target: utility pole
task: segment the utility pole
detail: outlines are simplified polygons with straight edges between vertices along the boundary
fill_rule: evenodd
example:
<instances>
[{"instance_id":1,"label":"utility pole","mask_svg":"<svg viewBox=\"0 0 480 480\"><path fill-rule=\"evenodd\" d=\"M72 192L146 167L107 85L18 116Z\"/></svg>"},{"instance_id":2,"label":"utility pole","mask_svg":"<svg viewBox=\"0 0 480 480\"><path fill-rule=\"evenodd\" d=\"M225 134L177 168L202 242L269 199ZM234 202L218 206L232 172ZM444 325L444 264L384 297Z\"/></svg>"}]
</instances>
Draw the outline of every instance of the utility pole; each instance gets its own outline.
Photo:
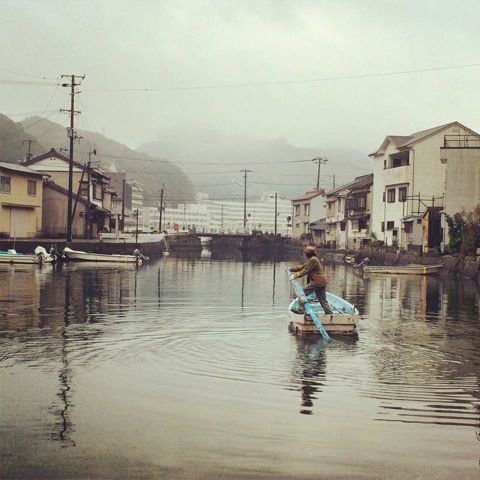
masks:
<instances>
[{"instance_id":1,"label":"utility pole","mask_svg":"<svg viewBox=\"0 0 480 480\"><path fill-rule=\"evenodd\" d=\"M317 158L312 159L312 162L317 162L318 165L317 178L316 190L319 191L320 187L320 174L321 164L326 164L328 160L325 158L319 157L315 157Z\"/></svg>"},{"instance_id":2,"label":"utility pole","mask_svg":"<svg viewBox=\"0 0 480 480\"><path fill-rule=\"evenodd\" d=\"M126 173L127 172L123 171L124 177L122 181L122 200L121 219L121 232L124 233L125 213L125 205L126 185L126 177L125 179Z\"/></svg>"},{"instance_id":3,"label":"utility pole","mask_svg":"<svg viewBox=\"0 0 480 480\"><path fill-rule=\"evenodd\" d=\"M162 184L162 188L160 194L160 202L159 221L159 233L161 233L162 229L162 220L163 204L164 188L164 184Z\"/></svg>"},{"instance_id":4,"label":"utility pole","mask_svg":"<svg viewBox=\"0 0 480 480\"><path fill-rule=\"evenodd\" d=\"M36 141L32 139L27 139L29 140L24 140L22 141L22 145L24 144L28 144L28 151L25 155L25 161L29 161L30 160L32 156L31 151L31 147L32 143L36 142Z\"/></svg>"},{"instance_id":5,"label":"utility pole","mask_svg":"<svg viewBox=\"0 0 480 480\"><path fill-rule=\"evenodd\" d=\"M69 78L71 83L62 83L62 87L70 87L70 110L61 109L62 112L70 114L70 126L67 130L67 134L70 140L69 168L68 187L67 221L67 227L66 242L72 242L72 205L73 173L73 149L74 141L78 138L74 129L74 118L75 114L79 114L81 112L75 110L75 87L78 86L85 77L85 75L81 76L77 75L61 75L61 78ZM78 78L78 84L76 82Z\"/></svg>"},{"instance_id":6,"label":"utility pole","mask_svg":"<svg viewBox=\"0 0 480 480\"><path fill-rule=\"evenodd\" d=\"M243 223L244 229L244 233L246 233L247 214L246 209L246 202L247 182L247 173L251 172L251 170L245 169L240 171L243 172L244 172L244 219Z\"/></svg>"},{"instance_id":7,"label":"utility pole","mask_svg":"<svg viewBox=\"0 0 480 480\"><path fill-rule=\"evenodd\" d=\"M277 234L277 200L278 195L276 192L275 195L275 214L274 227L274 231L275 237Z\"/></svg>"},{"instance_id":8,"label":"utility pole","mask_svg":"<svg viewBox=\"0 0 480 480\"><path fill-rule=\"evenodd\" d=\"M137 207L136 212L136 231L135 242L137 246L138 244L138 229L139 215L139 211Z\"/></svg>"},{"instance_id":9,"label":"utility pole","mask_svg":"<svg viewBox=\"0 0 480 480\"><path fill-rule=\"evenodd\" d=\"M224 227L224 206L225 205L221 204L221 224L220 233L223 233Z\"/></svg>"}]
</instances>

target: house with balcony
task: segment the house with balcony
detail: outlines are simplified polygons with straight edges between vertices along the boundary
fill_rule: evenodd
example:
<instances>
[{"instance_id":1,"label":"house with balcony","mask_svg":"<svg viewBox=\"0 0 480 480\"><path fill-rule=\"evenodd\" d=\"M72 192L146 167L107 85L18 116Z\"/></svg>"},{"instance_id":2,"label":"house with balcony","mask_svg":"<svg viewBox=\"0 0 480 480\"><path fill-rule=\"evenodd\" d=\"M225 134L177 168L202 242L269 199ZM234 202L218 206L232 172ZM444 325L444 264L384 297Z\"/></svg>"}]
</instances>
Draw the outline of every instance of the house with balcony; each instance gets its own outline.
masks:
<instances>
[{"instance_id":1,"label":"house with balcony","mask_svg":"<svg viewBox=\"0 0 480 480\"><path fill-rule=\"evenodd\" d=\"M444 145L444 138L450 136L462 137L479 135L457 121L402 136L394 135L387 135L378 149L370 155L374 162L374 174L371 231L373 236L387 244L409 249L423 249L424 213L429 211L434 217L445 205L446 164L440 163L441 149ZM429 226L438 225L437 230L430 229L429 249L439 248L444 236L438 221L432 221Z\"/></svg>"},{"instance_id":2,"label":"house with balcony","mask_svg":"<svg viewBox=\"0 0 480 480\"><path fill-rule=\"evenodd\" d=\"M109 229L110 217L110 210L114 193L109 188L109 178L98 169L73 161L73 172L72 193L73 201L72 236L79 238L94 238L101 232ZM45 184L45 192L43 204L43 227L45 236L59 236L66 233L67 225L67 212L69 168L69 158L52 148L49 152L32 158L21 164L49 177ZM81 210L80 205L85 205L85 209Z\"/></svg>"},{"instance_id":3,"label":"house with balcony","mask_svg":"<svg viewBox=\"0 0 480 480\"><path fill-rule=\"evenodd\" d=\"M370 239L370 227L371 203L373 179L373 174L356 177L353 181L338 187L326 194L325 235L325 241L328 248L347 249L358 249Z\"/></svg>"},{"instance_id":4,"label":"house with balcony","mask_svg":"<svg viewBox=\"0 0 480 480\"><path fill-rule=\"evenodd\" d=\"M43 195L42 184L43 174L19 164L7 162L0 162L0 236L12 238L33 238L41 235L42 225L42 201Z\"/></svg>"},{"instance_id":5,"label":"house with balcony","mask_svg":"<svg viewBox=\"0 0 480 480\"><path fill-rule=\"evenodd\" d=\"M320 220L321 218L325 216L325 206L324 191L322 190L306 192L306 193L296 198L292 199L293 214L292 215L292 238L299 239L304 235L310 234L310 223Z\"/></svg>"}]
</instances>

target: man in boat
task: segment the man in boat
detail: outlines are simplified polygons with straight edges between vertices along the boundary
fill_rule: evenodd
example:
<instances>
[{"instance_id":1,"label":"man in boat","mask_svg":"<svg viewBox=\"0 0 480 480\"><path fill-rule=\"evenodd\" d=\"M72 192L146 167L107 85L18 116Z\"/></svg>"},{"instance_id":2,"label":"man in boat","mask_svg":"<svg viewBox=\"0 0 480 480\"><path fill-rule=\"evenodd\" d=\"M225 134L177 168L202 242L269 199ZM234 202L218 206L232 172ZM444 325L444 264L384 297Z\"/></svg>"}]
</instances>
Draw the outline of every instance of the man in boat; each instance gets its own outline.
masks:
<instances>
[{"instance_id":1,"label":"man in boat","mask_svg":"<svg viewBox=\"0 0 480 480\"><path fill-rule=\"evenodd\" d=\"M307 260L304 264L292 267L290 267L290 272L296 272L291 274L290 279L300 278L306 275L307 277L307 284L304 288L305 295L307 296L313 292L315 292L319 302L323 309L326 315L330 315L333 313L326 298L326 289L327 281L324 268L316 255L316 251L314 246L307 246L304 251ZM298 303L302 303L300 297Z\"/></svg>"}]
</instances>

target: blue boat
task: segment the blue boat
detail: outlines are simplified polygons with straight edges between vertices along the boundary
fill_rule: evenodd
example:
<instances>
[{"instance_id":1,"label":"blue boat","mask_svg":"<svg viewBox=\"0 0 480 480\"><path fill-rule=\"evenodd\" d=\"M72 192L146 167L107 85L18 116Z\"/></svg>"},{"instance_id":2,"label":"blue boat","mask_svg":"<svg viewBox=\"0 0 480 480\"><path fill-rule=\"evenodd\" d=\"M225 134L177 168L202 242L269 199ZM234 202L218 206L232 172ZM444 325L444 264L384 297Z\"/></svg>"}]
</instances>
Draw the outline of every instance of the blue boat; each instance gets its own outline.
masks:
<instances>
[{"instance_id":1,"label":"blue boat","mask_svg":"<svg viewBox=\"0 0 480 480\"><path fill-rule=\"evenodd\" d=\"M354 305L339 297L329 292L325 293L333 314L326 315L318 301L315 293L305 296L303 290L296 279L290 281L298 296L289 305L289 331L296 334L320 334L325 338L329 338L329 334L355 334L357 325L359 321L359 311ZM303 298L303 302L299 302L299 298Z\"/></svg>"}]
</instances>

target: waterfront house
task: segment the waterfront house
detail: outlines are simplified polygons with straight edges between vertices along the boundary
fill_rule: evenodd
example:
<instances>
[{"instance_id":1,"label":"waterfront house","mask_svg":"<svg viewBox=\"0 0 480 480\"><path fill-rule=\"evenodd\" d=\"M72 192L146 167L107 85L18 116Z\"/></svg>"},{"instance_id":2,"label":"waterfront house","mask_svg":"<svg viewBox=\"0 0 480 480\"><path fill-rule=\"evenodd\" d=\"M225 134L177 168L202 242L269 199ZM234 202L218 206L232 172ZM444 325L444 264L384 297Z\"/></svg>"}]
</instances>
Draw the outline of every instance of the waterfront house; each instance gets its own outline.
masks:
<instances>
[{"instance_id":1,"label":"waterfront house","mask_svg":"<svg viewBox=\"0 0 480 480\"><path fill-rule=\"evenodd\" d=\"M73 195L80 197L87 203L86 214L82 214L82 222L73 217L72 232L73 237L80 237L95 238L98 233L109 229L111 200L114 193L109 188L109 177L99 170L73 161ZM43 215L44 220L51 219L44 225L45 229L44 235L50 235L59 236L66 233L67 223L67 214L65 205L60 205L61 201L68 203L69 158L52 148L49 152L35 157L22 164L36 171L48 176L47 188L53 189L55 193L51 192L45 198L43 206L44 210ZM59 197L54 203L51 197ZM74 216L80 215L80 211L76 211ZM55 189L52 184L60 187Z\"/></svg>"},{"instance_id":2,"label":"waterfront house","mask_svg":"<svg viewBox=\"0 0 480 480\"><path fill-rule=\"evenodd\" d=\"M0 162L0 236L14 238L32 238L40 236L42 227L42 182L43 174L32 169L15 163L5 162Z\"/></svg>"},{"instance_id":3,"label":"waterfront house","mask_svg":"<svg viewBox=\"0 0 480 480\"><path fill-rule=\"evenodd\" d=\"M373 179L373 174L369 174L357 177L354 180L331 191L327 192L326 197L325 236L325 242L329 248L348 249L358 249L370 240L370 229L371 203Z\"/></svg>"},{"instance_id":4,"label":"waterfront house","mask_svg":"<svg viewBox=\"0 0 480 480\"><path fill-rule=\"evenodd\" d=\"M297 239L301 238L304 235L310 234L310 223L318 221L325 216L325 205L324 190L316 190L307 192L291 201L293 209L292 216L292 238Z\"/></svg>"},{"instance_id":5,"label":"waterfront house","mask_svg":"<svg viewBox=\"0 0 480 480\"><path fill-rule=\"evenodd\" d=\"M423 227L424 214L428 208L445 207L445 197L446 164L440 163L441 149L444 145L444 138L450 136L462 137L479 135L457 121L413 133L405 136L388 135L377 150L370 155L374 162L374 175L371 232L387 245L394 245L408 249L422 249L424 241L420 231ZM436 232L431 231L428 248L437 249L442 242L443 234L439 226Z\"/></svg>"}]
</instances>

